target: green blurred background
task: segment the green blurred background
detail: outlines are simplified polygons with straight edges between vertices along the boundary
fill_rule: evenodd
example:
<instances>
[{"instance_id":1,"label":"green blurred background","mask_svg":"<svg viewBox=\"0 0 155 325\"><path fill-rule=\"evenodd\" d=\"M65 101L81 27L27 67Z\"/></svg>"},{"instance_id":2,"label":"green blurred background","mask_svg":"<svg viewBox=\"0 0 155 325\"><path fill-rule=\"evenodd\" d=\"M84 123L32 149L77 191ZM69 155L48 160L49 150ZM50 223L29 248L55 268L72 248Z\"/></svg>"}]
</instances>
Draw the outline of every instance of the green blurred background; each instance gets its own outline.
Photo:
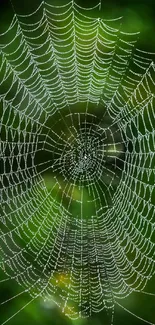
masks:
<instances>
[{"instance_id":1,"label":"green blurred background","mask_svg":"<svg viewBox=\"0 0 155 325\"><path fill-rule=\"evenodd\" d=\"M84 325L106 325L104 314L104 312L99 313L88 319L71 320L64 316L54 303L46 303L39 299L29 304L23 309L23 306L27 304L30 300L29 296L25 294L5 304L0 304L0 323L2 323L12 315L21 309L20 313L17 314L16 317L11 319L8 324L13 325L27 324L34 325ZM140 31L141 33L138 42L138 47L143 50L150 52L155 52L155 0L140 0L122 0L118 1L110 0L103 0L100 15L105 18L110 18L110 19L123 16L123 30L127 32L133 32ZM133 294L122 302L123 306L143 318L155 323L155 297L137 294ZM138 325L145 324L141 320L133 316L116 306L115 311L114 324L117 325L129 324ZM9 1L1 0L0 3L0 32L6 30L12 17L12 9ZM12 0L14 7L17 12L25 14L32 12L40 2L39 0ZM17 295L20 291L16 283L10 285L10 282L4 282L0 288L0 300L2 302L12 296ZM76 2L82 6L89 7L93 6L98 3L96 0L77 0ZM149 282L146 290L155 293L155 278ZM51 0L52 3L61 4L64 0Z\"/></svg>"}]
</instances>

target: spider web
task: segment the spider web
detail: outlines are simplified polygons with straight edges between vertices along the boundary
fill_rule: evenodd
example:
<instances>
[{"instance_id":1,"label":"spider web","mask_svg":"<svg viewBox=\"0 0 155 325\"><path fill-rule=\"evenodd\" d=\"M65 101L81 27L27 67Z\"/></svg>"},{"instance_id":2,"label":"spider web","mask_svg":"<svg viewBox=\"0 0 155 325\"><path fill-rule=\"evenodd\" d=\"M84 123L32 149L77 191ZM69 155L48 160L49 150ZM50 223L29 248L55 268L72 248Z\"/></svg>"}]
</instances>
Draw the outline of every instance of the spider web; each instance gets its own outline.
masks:
<instances>
[{"instance_id":1,"label":"spider web","mask_svg":"<svg viewBox=\"0 0 155 325\"><path fill-rule=\"evenodd\" d=\"M1 141L0 145L1 159L1 207L0 232L1 268L6 276L1 282L15 280L23 288L20 294L28 292L33 299L40 297L47 301L54 300L64 313L72 318L87 317L104 309L111 325L113 321L114 306L133 292L142 292L148 281L154 274L154 225L155 221L154 208L155 201L154 176L155 155L154 150L154 131L155 125L154 100L155 66L150 55L135 48L137 34L124 33L121 29L120 19L106 20L91 15L90 11L100 8L100 3L92 9L83 9L73 1L61 6L54 5L43 1L34 13L25 16L15 14L7 31L0 35L0 71Z\"/></svg>"}]
</instances>

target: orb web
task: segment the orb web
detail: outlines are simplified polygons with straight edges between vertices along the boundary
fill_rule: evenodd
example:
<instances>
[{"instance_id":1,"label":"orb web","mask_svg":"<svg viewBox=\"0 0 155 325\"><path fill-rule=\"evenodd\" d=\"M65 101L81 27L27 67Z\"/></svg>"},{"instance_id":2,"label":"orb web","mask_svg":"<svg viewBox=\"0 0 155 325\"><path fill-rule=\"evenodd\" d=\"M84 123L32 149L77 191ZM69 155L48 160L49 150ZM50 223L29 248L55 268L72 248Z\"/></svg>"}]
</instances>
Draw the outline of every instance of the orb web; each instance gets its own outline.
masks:
<instances>
[{"instance_id":1,"label":"orb web","mask_svg":"<svg viewBox=\"0 0 155 325\"><path fill-rule=\"evenodd\" d=\"M35 12L25 16L15 13L12 21L7 31L0 35L0 61L1 151L1 224L0 231L1 269L7 277L1 281L15 280L23 288L21 294L28 291L33 300L39 296L46 301L54 300L64 313L72 318L87 317L102 310L106 311L110 325L113 321L114 306L133 292L142 292L148 281L154 274L155 269L154 262L154 166L155 162L154 141L155 116L154 111L154 81L155 67L150 55L135 48L137 34L131 34L120 31L119 20L107 20L90 16L90 12L72 1L60 6L43 1Z\"/></svg>"}]
</instances>

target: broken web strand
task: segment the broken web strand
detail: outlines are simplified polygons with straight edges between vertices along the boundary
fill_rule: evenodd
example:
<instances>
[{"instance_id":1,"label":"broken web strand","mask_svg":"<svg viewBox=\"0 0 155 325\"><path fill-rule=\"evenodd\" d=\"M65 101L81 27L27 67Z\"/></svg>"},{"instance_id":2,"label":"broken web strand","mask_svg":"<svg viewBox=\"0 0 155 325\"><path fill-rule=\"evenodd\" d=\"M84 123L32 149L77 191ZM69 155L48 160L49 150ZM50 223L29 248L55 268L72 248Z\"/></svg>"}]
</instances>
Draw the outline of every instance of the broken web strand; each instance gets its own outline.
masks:
<instances>
[{"instance_id":1,"label":"broken web strand","mask_svg":"<svg viewBox=\"0 0 155 325\"><path fill-rule=\"evenodd\" d=\"M63 83L61 78L61 85L63 92L65 100L66 100L66 98L67 96L66 97L67 89L65 85L64 87L64 81ZM81 89L80 96L81 94L81 98L83 101L86 97L83 94L83 89ZM90 101L92 101L93 102L95 98L94 96L94 92L92 92L92 95ZM87 89L89 89L89 85L87 83L86 89L84 86L86 92L87 94ZM85 74L87 75L86 76L88 75L88 80L90 80L89 77L90 75L91 77L91 72L93 71L89 70L91 71L90 74ZM71 96L68 95L68 99L72 100L71 99ZM60 64L60 62L58 62L57 66L61 65ZM81 234L82 234L84 230L81 230ZM59 75L60 77L60 72L58 73ZM94 66L96 63L94 64L93 62ZM46 104L46 102L43 103ZM42 110L43 109L39 110L42 111ZM81 282L80 282L81 284L83 283ZM74 25L75 27L75 22ZM76 96L75 99L76 101ZM74 242L73 245L74 247ZM81 260L82 262L82 257ZM65 91L64 89L65 87ZM82 227L81 229L83 229ZM93 61L94 63L94 60ZM40 104L39 105L40 107ZM98 195L99 197L99 194ZM81 215L82 217L82 214Z\"/></svg>"}]
</instances>

